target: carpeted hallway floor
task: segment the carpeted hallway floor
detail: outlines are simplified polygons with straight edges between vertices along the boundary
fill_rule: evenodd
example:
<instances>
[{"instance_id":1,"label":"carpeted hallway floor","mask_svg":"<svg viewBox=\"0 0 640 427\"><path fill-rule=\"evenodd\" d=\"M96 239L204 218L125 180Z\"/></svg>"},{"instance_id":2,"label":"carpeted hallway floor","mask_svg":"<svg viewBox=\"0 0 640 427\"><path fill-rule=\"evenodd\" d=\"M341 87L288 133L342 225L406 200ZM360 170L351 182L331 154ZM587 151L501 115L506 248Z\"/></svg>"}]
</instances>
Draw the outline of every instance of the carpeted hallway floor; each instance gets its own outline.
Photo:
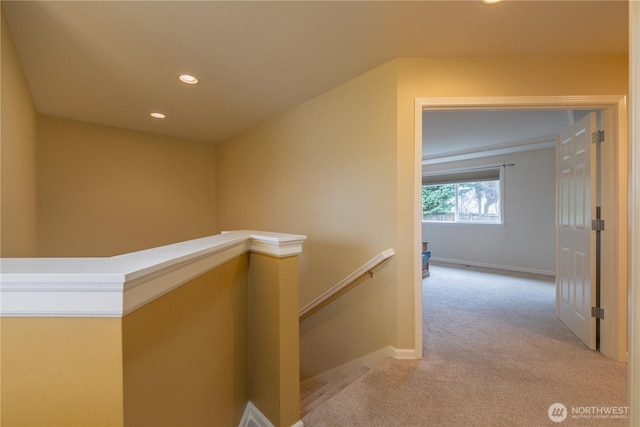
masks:
<instances>
[{"instance_id":1,"label":"carpeted hallway floor","mask_svg":"<svg viewBox=\"0 0 640 427\"><path fill-rule=\"evenodd\" d=\"M424 309L424 360L406 361L387 359L303 418L305 426L544 426L555 425L578 426L626 426L625 412L628 404L626 364L614 361L587 349L555 316L555 284L543 276L498 274L491 272L432 265L431 276L423 281ZM553 422L548 414L550 406L560 402L566 409L564 422Z\"/></svg>"}]
</instances>

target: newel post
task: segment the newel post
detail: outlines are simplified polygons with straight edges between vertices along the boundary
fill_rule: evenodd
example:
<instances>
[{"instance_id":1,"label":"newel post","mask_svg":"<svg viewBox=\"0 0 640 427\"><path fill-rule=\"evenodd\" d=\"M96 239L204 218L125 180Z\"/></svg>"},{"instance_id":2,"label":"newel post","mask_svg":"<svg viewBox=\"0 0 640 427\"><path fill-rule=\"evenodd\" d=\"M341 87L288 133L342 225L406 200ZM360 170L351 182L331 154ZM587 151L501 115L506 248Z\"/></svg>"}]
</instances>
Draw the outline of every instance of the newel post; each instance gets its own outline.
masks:
<instances>
[{"instance_id":1,"label":"newel post","mask_svg":"<svg viewBox=\"0 0 640 427\"><path fill-rule=\"evenodd\" d=\"M249 400L276 426L292 426L300 420L299 396L299 376L298 259L305 236L295 235L281 235L269 233L252 235L249 266Z\"/></svg>"}]
</instances>

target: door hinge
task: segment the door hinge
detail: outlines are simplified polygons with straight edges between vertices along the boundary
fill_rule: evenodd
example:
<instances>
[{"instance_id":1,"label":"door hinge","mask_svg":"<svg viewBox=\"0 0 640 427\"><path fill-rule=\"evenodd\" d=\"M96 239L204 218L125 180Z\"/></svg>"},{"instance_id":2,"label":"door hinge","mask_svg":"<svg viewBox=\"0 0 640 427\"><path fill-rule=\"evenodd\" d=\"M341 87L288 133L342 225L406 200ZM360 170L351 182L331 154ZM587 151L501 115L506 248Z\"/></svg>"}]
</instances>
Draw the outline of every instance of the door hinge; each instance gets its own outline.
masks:
<instances>
[{"instance_id":1,"label":"door hinge","mask_svg":"<svg viewBox=\"0 0 640 427\"><path fill-rule=\"evenodd\" d=\"M598 318L596 319L604 320L604 308L598 307L592 307L591 310L591 317Z\"/></svg>"},{"instance_id":2,"label":"door hinge","mask_svg":"<svg viewBox=\"0 0 640 427\"><path fill-rule=\"evenodd\" d=\"M593 219L592 222L592 230L597 231L604 231L605 229L605 220L601 219Z\"/></svg>"},{"instance_id":3,"label":"door hinge","mask_svg":"<svg viewBox=\"0 0 640 427\"><path fill-rule=\"evenodd\" d=\"M605 131L603 130L597 130L599 131L594 131L592 134L592 143L600 143L604 142L605 138Z\"/></svg>"}]
</instances>

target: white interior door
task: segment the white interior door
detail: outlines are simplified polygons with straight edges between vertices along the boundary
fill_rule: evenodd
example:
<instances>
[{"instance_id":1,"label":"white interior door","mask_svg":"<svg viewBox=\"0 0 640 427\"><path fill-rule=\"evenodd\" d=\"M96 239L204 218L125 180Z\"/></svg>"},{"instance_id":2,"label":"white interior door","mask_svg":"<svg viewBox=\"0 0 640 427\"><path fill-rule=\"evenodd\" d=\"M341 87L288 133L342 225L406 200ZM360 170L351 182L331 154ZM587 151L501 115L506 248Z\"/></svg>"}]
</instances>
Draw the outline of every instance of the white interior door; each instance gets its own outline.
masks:
<instances>
[{"instance_id":1,"label":"white interior door","mask_svg":"<svg viewBox=\"0 0 640 427\"><path fill-rule=\"evenodd\" d=\"M558 318L566 325L591 349L596 349L596 319L591 316L591 308L596 299L595 273L596 233L591 230L591 219L595 218L597 182L597 149L592 146L592 135L596 131L597 121L596 113L590 113L560 135L557 142L557 181L558 185L557 224L557 254L556 271L557 305Z\"/></svg>"}]
</instances>

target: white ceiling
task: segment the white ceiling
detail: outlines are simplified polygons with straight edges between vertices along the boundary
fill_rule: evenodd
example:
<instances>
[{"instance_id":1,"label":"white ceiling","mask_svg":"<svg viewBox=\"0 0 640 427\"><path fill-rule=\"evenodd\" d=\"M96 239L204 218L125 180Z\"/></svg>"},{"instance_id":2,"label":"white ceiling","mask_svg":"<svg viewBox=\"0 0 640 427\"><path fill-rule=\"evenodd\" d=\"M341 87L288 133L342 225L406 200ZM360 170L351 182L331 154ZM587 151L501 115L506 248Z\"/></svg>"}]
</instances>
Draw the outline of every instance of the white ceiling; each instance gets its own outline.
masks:
<instances>
[{"instance_id":1,"label":"white ceiling","mask_svg":"<svg viewBox=\"0 0 640 427\"><path fill-rule=\"evenodd\" d=\"M429 163L464 159L481 155L489 155L551 147L555 145L555 137L582 117L589 111L571 110L462 110L436 111L423 111L423 158Z\"/></svg>"},{"instance_id":2,"label":"white ceiling","mask_svg":"<svg viewBox=\"0 0 640 427\"><path fill-rule=\"evenodd\" d=\"M463 56L535 54L626 54L628 49L628 3L624 1L509 1L490 7L479 1L108 1L101 2L21 1L1 1L39 113L185 138L215 142L235 134L396 57ZM180 72L194 72L202 82L190 88L175 79ZM152 120L148 114L157 109L167 114L165 121Z\"/></svg>"}]
</instances>

